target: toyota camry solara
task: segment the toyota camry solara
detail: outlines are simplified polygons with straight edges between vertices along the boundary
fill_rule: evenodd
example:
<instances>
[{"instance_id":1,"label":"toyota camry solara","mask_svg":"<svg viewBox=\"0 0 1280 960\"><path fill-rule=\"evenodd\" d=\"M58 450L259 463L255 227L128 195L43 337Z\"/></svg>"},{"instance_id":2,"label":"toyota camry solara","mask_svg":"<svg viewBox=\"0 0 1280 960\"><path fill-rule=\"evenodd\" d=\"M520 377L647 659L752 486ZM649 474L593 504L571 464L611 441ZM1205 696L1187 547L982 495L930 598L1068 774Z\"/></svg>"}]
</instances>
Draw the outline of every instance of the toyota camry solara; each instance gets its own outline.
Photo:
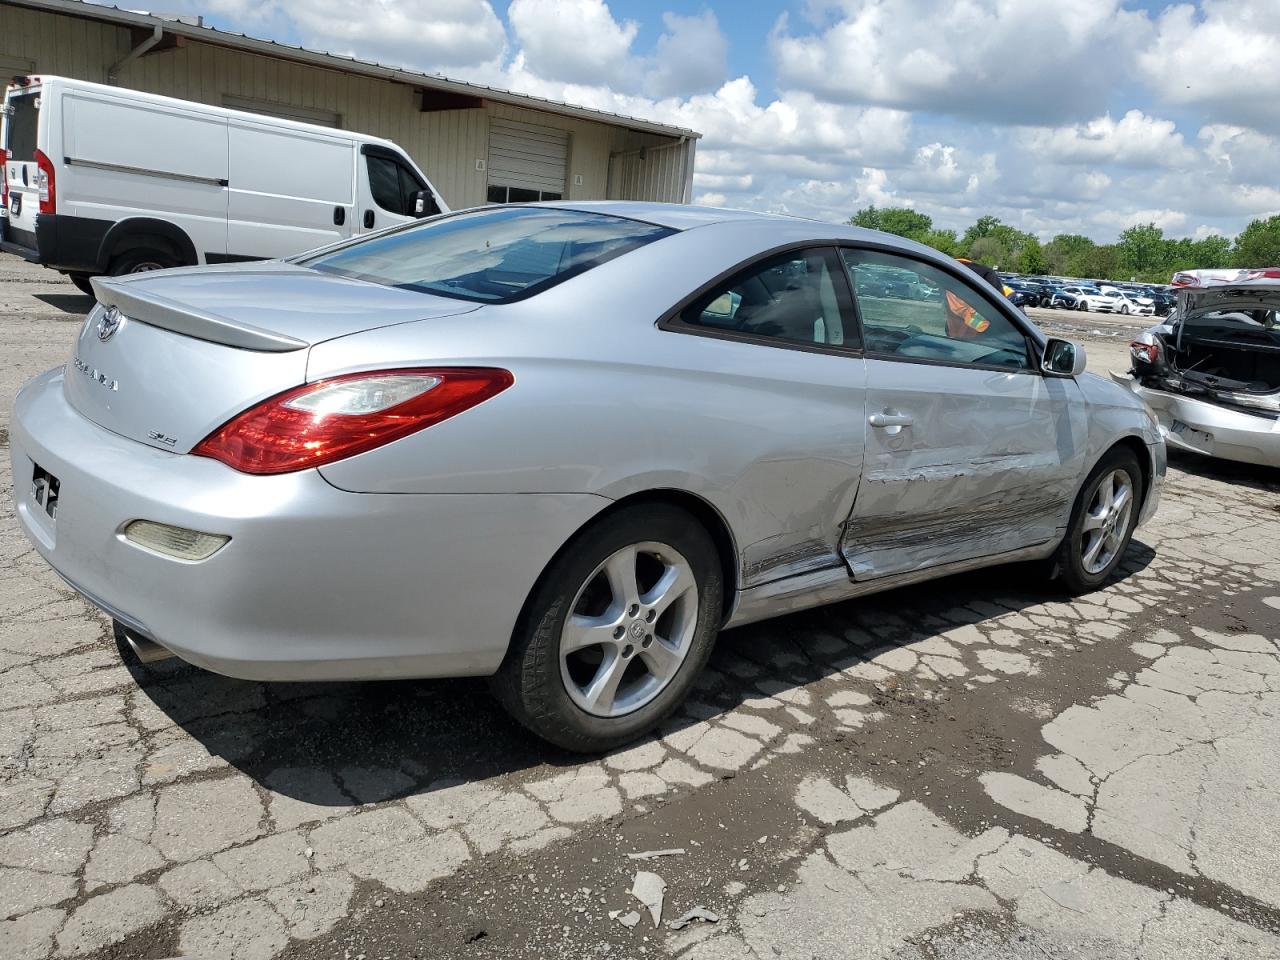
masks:
<instances>
[{"instance_id":1,"label":"toyota camry solara","mask_svg":"<svg viewBox=\"0 0 1280 960\"><path fill-rule=\"evenodd\" d=\"M173 270L93 282L98 297L66 364L35 379L16 397L11 440L18 518L39 551L66 580L116 620L118 633L146 658L171 654L228 676L280 681L487 675L503 705L537 734L571 749L606 749L648 731L686 696L720 629L971 568L1018 560L1040 561L1068 592L1097 588L1118 565L1135 526L1154 513L1166 459L1154 419L1128 390L1085 373L1082 347L1045 337L978 276L926 247L878 233L808 221L691 207L619 202L492 207L446 215L281 262Z\"/></svg>"}]
</instances>

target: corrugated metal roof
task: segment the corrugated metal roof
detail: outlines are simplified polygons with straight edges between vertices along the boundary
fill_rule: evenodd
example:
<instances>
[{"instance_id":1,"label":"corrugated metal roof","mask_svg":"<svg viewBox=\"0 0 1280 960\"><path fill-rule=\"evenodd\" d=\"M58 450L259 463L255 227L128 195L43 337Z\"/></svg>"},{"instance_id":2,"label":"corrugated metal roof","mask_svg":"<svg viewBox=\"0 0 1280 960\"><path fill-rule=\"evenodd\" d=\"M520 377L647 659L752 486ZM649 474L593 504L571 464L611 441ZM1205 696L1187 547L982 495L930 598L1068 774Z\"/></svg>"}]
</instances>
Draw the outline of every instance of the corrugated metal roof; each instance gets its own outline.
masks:
<instances>
[{"instance_id":1,"label":"corrugated metal roof","mask_svg":"<svg viewBox=\"0 0 1280 960\"><path fill-rule=\"evenodd\" d=\"M168 33L197 41L315 65L436 90L474 96L542 111L673 137L701 138L701 134L690 129L563 102L360 59L192 23L185 19L165 17L82 0L0 0L0 4L25 7L121 25L153 28L158 25Z\"/></svg>"}]
</instances>

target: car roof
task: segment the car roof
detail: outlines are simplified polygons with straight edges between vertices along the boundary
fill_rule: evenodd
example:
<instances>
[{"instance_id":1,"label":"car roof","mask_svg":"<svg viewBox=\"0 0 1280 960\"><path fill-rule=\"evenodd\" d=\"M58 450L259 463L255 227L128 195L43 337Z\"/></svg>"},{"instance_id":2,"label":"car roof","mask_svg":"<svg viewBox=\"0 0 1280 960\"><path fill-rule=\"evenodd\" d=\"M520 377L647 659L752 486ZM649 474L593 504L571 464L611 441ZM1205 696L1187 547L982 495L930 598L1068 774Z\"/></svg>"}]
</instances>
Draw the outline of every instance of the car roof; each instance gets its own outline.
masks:
<instances>
[{"instance_id":1,"label":"car roof","mask_svg":"<svg viewBox=\"0 0 1280 960\"><path fill-rule=\"evenodd\" d=\"M681 230L717 223L754 221L792 223L810 223L814 226L835 226L788 216L743 210L673 203L630 201L579 201L561 200L528 205L533 206L545 206L624 217Z\"/></svg>"}]
</instances>

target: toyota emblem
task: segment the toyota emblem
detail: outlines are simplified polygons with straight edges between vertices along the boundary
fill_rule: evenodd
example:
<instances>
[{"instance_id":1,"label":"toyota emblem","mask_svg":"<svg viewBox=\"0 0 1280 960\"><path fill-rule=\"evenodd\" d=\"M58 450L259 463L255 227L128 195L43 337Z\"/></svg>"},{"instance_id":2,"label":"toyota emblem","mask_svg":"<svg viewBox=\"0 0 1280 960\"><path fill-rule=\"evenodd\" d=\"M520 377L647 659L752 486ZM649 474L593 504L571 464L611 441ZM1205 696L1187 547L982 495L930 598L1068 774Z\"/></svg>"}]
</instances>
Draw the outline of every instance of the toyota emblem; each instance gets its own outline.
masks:
<instances>
[{"instance_id":1,"label":"toyota emblem","mask_svg":"<svg viewBox=\"0 0 1280 960\"><path fill-rule=\"evenodd\" d=\"M99 340L104 342L110 339L120 327L123 317L117 306L108 308L97 324L97 335Z\"/></svg>"}]
</instances>

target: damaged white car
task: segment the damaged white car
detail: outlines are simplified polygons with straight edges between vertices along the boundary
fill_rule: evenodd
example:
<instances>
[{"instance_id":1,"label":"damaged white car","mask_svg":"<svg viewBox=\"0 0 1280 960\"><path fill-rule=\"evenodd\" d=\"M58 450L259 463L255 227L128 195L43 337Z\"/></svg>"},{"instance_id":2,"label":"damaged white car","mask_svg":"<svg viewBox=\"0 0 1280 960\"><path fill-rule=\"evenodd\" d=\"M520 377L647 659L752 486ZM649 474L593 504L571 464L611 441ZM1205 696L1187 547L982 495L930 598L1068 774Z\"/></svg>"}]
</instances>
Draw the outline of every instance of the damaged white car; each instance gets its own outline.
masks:
<instances>
[{"instance_id":1,"label":"damaged white car","mask_svg":"<svg viewBox=\"0 0 1280 960\"><path fill-rule=\"evenodd\" d=\"M1250 464L1280 466L1280 268L1262 270L1196 271L1179 274L1174 281L1179 286L1177 307L1166 321L1143 332L1130 345L1132 368L1128 375L1112 374L1113 379L1131 388L1153 409L1169 447Z\"/></svg>"}]
</instances>

